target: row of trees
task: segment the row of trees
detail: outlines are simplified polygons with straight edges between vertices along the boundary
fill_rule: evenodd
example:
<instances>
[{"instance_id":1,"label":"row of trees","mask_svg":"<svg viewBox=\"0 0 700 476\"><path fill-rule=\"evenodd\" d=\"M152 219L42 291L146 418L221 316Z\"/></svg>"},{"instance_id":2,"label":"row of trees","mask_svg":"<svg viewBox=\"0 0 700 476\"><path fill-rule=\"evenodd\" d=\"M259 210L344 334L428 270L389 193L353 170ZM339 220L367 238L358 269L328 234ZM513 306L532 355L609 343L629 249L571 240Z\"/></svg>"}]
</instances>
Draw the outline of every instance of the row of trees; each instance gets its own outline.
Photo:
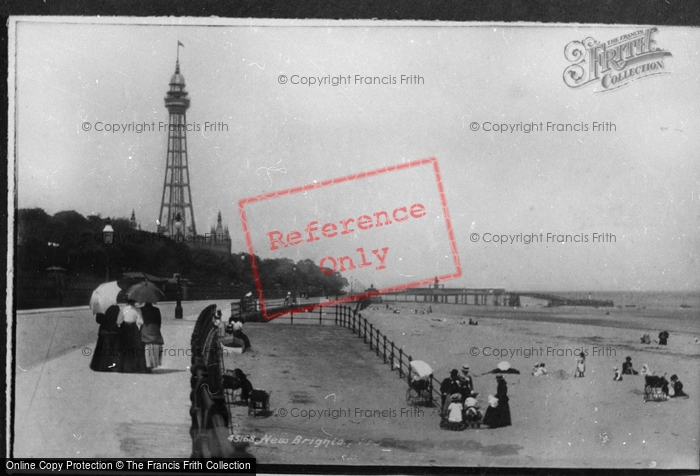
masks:
<instances>
[{"instance_id":1,"label":"row of trees","mask_svg":"<svg viewBox=\"0 0 700 476\"><path fill-rule=\"evenodd\" d=\"M17 216L17 241L15 267L19 281L27 277L56 272L58 267L64 276L103 279L108 268L112 280L127 271L138 271L162 277L171 277L177 272L196 285L253 289L255 284L251 264L251 256L246 253L224 254L167 240L159 240L156 234L133 229L127 219L115 219L111 221L117 239L110 246L101 240L106 220L97 215L85 217L74 211L66 211L50 216L42 209L19 209ZM337 273L326 275L313 260L303 260L296 263L288 259L260 259L256 257L261 283L265 290L291 290L319 295L342 294L349 281Z\"/></svg>"}]
</instances>

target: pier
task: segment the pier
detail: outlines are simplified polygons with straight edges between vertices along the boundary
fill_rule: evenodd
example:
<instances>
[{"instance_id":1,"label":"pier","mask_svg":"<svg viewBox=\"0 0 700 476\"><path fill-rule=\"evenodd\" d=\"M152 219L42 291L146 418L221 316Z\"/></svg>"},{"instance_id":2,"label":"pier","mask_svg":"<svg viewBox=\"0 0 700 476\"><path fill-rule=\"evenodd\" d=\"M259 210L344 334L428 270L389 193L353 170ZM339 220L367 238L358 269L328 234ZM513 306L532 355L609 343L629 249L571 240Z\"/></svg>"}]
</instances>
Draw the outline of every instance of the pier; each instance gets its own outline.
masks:
<instances>
[{"instance_id":1,"label":"pier","mask_svg":"<svg viewBox=\"0 0 700 476\"><path fill-rule=\"evenodd\" d=\"M610 300L580 299L571 299L561 296L537 292L509 291L502 288L447 288L438 283L426 288L415 288L402 291L383 294L382 298L387 302L445 303L481 306L496 306L521 307L521 297L526 297L546 302L545 307L566 306L613 307L614 303Z\"/></svg>"}]
</instances>

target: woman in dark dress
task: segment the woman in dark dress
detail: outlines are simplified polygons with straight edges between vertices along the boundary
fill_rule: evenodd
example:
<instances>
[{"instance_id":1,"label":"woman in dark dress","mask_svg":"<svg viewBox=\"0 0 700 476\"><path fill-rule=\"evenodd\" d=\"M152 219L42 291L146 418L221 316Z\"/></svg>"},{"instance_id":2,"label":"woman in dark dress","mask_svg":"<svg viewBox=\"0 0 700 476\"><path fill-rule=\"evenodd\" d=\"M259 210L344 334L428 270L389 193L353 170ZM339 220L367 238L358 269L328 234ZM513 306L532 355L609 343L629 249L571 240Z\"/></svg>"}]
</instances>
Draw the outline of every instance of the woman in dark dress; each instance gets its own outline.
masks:
<instances>
[{"instance_id":1,"label":"woman in dark dress","mask_svg":"<svg viewBox=\"0 0 700 476\"><path fill-rule=\"evenodd\" d=\"M501 374L496 377L497 383L497 392L495 396L498 400L498 403L496 407L489 406L486 412L483 420L483 424L487 425L491 428L496 428L508 426L511 426L511 417L509 405L509 398L507 394L507 383Z\"/></svg>"},{"instance_id":2,"label":"woman in dark dress","mask_svg":"<svg viewBox=\"0 0 700 476\"><path fill-rule=\"evenodd\" d=\"M117 320L121 309L116 305L112 305L107 309L105 314L99 313L96 316L96 320L100 327L98 333L98 338L90 366L93 371L115 371L117 364L119 351L118 350L118 338L119 328L117 324Z\"/></svg>"},{"instance_id":3,"label":"woman in dark dress","mask_svg":"<svg viewBox=\"0 0 700 476\"><path fill-rule=\"evenodd\" d=\"M142 339L140 329L143 324L143 318L140 309L135 306L135 301L129 300L127 306L121 310L117 323L120 324L119 335L119 352L120 358L117 366L119 372L126 373L146 373L145 348Z\"/></svg>"}]
</instances>

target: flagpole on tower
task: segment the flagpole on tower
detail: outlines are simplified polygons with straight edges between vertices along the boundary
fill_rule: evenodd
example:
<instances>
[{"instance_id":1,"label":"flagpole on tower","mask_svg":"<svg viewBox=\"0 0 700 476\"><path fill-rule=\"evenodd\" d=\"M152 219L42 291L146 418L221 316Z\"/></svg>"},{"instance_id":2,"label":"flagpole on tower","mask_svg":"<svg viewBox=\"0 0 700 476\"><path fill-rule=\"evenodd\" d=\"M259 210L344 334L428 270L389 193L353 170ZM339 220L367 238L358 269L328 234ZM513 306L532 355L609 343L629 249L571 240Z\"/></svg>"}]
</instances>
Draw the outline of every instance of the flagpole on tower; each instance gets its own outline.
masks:
<instances>
[{"instance_id":1,"label":"flagpole on tower","mask_svg":"<svg viewBox=\"0 0 700 476\"><path fill-rule=\"evenodd\" d=\"M177 52L177 61L179 64L179 49L181 46L184 47L184 43L183 45L178 39Z\"/></svg>"}]
</instances>

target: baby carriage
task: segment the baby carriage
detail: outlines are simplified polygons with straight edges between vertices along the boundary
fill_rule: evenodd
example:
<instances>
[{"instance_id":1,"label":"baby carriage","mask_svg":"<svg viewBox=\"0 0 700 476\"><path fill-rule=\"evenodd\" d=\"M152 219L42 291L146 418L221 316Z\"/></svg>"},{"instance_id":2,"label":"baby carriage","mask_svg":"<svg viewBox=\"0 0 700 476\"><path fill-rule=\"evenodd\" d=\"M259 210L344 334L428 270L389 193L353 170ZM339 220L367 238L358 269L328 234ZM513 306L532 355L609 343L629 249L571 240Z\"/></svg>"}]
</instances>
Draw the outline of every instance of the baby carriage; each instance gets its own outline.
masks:
<instances>
[{"instance_id":1,"label":"baby carriage","mask_svg":"<svg viewBox=\"0 0 700 476\"><path fill-rule=\"evenodd\" d=\"M432 406L433 402L432 392L430 388L430 380L433 372L430 366L426 362L414 360L410 362L412 371L411 373L412 377L409 383L409 387L406 393L407 404L412 405Z\"/></svg>"},{"instance_id":2,"label":"baby carriage","mask_svg":"<svg viewBox=\"0 0 700 476\"><path fill-rule=\"evenodd\" d=\"M475 394L471 394L466 400L464 404L465 407L464 412L464 422L467 428L480 428L481 423L482 419L482 414L477 405Z\"/></svg>"},{"instance_id":3,"label":"baby carriage","mask_svg":"<svg viewBox=\"0 0 700 476\"><path fill-rule=\"evenodd\" d=\"M644 402L651 401L664 401L668 399L668 381L662 376L645 375Z\"/></svg>"}]
</instances>

